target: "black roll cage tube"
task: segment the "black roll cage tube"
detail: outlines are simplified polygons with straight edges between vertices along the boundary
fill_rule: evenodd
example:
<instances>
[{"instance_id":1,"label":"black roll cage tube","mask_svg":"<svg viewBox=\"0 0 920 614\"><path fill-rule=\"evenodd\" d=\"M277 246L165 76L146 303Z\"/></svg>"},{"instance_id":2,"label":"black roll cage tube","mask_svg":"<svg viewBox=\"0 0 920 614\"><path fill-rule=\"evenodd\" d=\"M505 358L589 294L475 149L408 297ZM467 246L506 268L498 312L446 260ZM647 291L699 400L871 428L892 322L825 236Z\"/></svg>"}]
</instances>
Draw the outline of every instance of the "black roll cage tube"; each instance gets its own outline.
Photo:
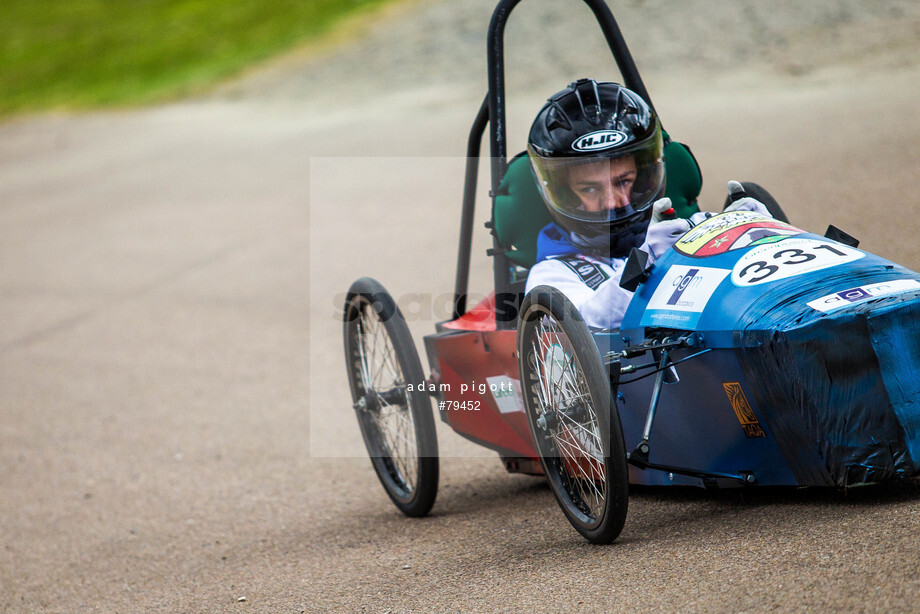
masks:
<instances>
[{"instance_id":1,"label":"black roll cage tube","mask_svg":"<svg viewBox=\"0 0 920 614\"><path fill-rule=\"evenodd\" d=\"M493 248L489 251L493 258L494 284L497 298L510 292L510 263L494 229L495 200L507 168L507 154L505 112L504 51L504 28L511 11L522 0L501 0L493 13L487 34L488 92L476 116L469 136L461 219L453 319L459 318L466 312L474 215L481 142L487 123L490 129L491 183L492 214L487 225L493 234ZM654 111L654 107L612 13L604 0L582 0L590 7L603 33L626 86L641 96ZM496 317L497 328L512 328L515 322Z\"/></svg>"}]
</instances>

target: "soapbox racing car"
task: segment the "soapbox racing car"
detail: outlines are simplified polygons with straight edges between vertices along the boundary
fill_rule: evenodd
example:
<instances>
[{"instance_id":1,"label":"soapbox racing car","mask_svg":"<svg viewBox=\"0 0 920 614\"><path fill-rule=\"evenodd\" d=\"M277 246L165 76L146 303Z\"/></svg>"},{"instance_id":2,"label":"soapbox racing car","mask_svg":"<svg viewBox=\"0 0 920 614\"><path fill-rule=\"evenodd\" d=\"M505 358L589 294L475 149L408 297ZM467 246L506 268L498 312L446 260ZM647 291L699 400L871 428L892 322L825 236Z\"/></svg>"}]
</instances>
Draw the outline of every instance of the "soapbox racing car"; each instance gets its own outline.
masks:
<instances>
[{"instance_id":1,"label":"soapbox racing car","mask_svg":"<svg viewBox=\"0 0 920 614\"><path fill-rule=\"evenodd\" d=\"M567 519L589 542L608 543L618 537L626 516L629 484L740 487L771 485L846 487L917 475L920 465L920 274L856 248L856 241L831 227L823 237L789 225L773 202L774 218L741 211L718 214L693 228L651 267L637 250L631 257L621 283L635 291L619 330L590 330L565 296L548 286L522 293L538 230L549 221L525 156L506 162L502 36L505 20L519 0L501 0L489 29L489 91L470 134L453 317L424 338L430 370L427 378L406 325L393 298L376 281L363 277L350 286L344 310L346 364L358 422L375 470L392 502L408 516L425 515L434 503L438 481L438 452L430 396L437 398L440 417L459 434L499 453L508 471L545 475ZM487 123L490 128L492 173L493 294L468 311L466 298L479 145ZM699 170L685 146L669 140L665 150L668 194L684 216L693 211L700 186ZM651 103L611 13L602 0L585 0L596 16L627 86Z\"/></svg>"}]
</instances>

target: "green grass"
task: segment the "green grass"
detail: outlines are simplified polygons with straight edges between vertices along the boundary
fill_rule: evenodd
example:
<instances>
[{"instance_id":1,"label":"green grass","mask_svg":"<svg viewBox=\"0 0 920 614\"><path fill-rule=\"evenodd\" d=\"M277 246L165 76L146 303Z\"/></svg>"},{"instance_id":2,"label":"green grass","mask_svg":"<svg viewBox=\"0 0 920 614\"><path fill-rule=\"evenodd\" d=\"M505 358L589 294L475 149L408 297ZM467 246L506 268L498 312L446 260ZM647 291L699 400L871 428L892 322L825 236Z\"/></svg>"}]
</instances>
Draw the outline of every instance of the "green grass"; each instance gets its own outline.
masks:
<instances>
[{"instance_id":1,"label":"green grass","mask_svg":"<svg viewBox=\"0 0 920 614\"><path fill-rule=\"evenodd\" d=\"M342 17L389 0L0 0L0 115L55 109L81 109L152 102L199 92L242 69L323 34Z\"/></svg>"}]
</instances>

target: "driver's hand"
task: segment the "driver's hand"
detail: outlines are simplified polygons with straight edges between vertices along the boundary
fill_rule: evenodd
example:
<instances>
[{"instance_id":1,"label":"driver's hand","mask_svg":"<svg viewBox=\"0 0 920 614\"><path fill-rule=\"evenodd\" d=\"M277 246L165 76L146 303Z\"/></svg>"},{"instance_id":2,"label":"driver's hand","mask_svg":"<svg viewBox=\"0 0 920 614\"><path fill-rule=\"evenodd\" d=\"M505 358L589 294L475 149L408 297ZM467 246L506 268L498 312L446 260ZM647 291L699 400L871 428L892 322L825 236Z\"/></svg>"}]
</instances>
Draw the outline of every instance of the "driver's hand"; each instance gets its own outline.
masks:
<instances>
[{"instance_id":1,"label":"driver's hand","mask_svg":"<svg viewBox=\"0 0 920 614\"><path fill-rule=\"evenodd\" d=\"M647 231L645 241L640 248L651 256L653 261L659 258L685 233L691 228L691 224L685 219L665 219L671 216L665 212L673 209L670 198L661 198L653 204L652 218Z\"/></svg>"},{"instance_id":2,"label":"driver's hand","mask_svg":"<svg viewBox=\"0 0 920 614\"><path fill-rule=\"evenodd\" d=\"M751 197L745 196L732 203L724 209L725 212L736 211L751 211L767 217L772 217L765 205ZM727 186L729 194L743 193L744 189L740 182L734 181L729 181Z\"/></svg>"}]
</instances>

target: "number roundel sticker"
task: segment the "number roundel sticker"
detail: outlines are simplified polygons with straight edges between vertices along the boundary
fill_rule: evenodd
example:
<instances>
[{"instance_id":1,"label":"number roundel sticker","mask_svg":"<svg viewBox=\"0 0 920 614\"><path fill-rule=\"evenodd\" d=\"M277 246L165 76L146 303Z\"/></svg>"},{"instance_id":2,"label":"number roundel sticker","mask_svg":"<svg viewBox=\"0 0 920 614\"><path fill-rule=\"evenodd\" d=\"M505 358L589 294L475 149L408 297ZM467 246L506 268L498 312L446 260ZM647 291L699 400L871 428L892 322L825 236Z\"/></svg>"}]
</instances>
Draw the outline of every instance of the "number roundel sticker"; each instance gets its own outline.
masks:
<instances>
[{"instance_id":1,"label":"number roundel sticker","mask_svg":"<svg viewBox=\"0 0 920 614\"><path fill-rule=\"evenodd\" d=\"M832 267L854 261L864 257L864 252L841 244L803 238L789 238L776 243L757 247L744 254L735 264L732 271L731 280L736 286L752 286L776 281Z\"/></svg>"}]
</instances>

